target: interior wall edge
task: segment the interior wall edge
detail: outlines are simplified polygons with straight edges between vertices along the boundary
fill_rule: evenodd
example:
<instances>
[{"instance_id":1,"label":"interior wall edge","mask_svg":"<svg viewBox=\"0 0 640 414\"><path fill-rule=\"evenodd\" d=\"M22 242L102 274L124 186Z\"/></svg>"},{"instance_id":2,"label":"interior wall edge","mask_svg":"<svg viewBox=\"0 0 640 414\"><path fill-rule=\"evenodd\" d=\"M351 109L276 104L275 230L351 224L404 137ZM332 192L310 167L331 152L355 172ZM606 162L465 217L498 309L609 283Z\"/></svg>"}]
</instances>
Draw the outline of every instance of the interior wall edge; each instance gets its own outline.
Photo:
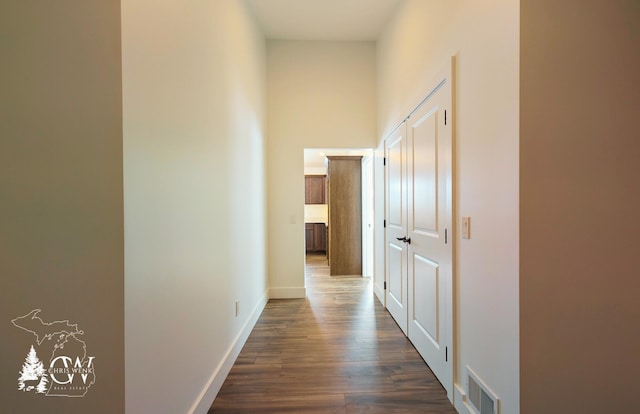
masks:
<instances>
[{"instance_id":1,"label":"interior wall edge","mask_svg":"<svg viewBox=\"0 0 640 414\"><path fill-rule=\"evenodd\" d=\"M189 411L190 414L206 414L209 410L242 349L260 317L269 299L268 292L266 290L252 311L249 318L244 325L230 346L224 357L212 374L211 377L205 386Z\"/></svg>"}]
</instances>

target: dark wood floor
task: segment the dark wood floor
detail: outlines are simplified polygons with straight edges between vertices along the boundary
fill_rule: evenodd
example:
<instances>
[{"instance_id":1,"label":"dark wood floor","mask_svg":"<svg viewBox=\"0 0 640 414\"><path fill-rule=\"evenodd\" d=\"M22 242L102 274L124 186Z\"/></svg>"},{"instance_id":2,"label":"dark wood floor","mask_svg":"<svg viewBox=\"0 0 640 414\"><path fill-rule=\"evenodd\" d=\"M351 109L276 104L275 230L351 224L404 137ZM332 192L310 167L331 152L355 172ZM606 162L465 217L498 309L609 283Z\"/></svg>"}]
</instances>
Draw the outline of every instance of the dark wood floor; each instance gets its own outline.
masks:
<instances>
[{"instance_id":1,"label":"dark wood floor","mask_svg":"<svg viewBox=\"0 0 640 414\"><path fill-rule=\"evenodd\" d=\"M307 299L270 300L208 413L457 413L447 399L444 389L386 311L373 296L370 279L357 277L330 277L325 256L308 256L306 269Z\"/></svg>"}]
</instances>

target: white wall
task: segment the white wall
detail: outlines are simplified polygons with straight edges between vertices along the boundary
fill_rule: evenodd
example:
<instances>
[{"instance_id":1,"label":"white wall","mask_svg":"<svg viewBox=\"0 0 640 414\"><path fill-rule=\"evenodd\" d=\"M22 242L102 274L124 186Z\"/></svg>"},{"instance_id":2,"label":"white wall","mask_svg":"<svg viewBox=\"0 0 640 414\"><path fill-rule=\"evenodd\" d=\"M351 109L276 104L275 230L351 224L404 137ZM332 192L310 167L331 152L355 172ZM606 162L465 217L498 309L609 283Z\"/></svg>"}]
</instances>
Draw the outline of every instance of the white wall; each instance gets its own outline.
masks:
<instances>
[{"instance_id":1,"label":"white wall","mask_svg":"<svg viewBox=\"0 0 640 414\"><path fill-rule=\"evenodd\" d=\"M197 407L197 412L206 412L244 338L266 301L266 223L264 109L265 69L265 42L241 3L233 0L194 2L123 0L122 6L125 224L126 410L132 413L183 413ZM235 299L240 300L240 316L235 318Z\"/></svg>"},{"instance_id":2,"label":"white wall","mask_svg":"<svg viewBox=\"0 0 640 414\"><path fill-rule=\"evenodd\" d=\"M269 243L269 275L270 297L304 297L304 148L371 148L375 146L376 112L375 46L373 42L327 42L270 40L267 47L268 179Z\"/></svg>"},{"instance_id":3,"label":"white wall","mask_svg":"<svg viewBox=\"0 0 640 414\"><path fill-rule=\"evenodd\" d=\"M519 413L518 230L518 197L519 19L519 0L460 1L438 0L406 0L378 43L379 139L383 139L426 94L436 73L443 68L453 54L457 57L454 121L456 146L455 155L455 212L457 217L470 216L472 221L471 240L463 240L457 235L455 252L455 309L456 383L459 391L467 389L462 377L466 365L470 366L500 398L502 413ZM454 402L459 411L465 412L459 400Z\"/></svg>"}]
</instances>

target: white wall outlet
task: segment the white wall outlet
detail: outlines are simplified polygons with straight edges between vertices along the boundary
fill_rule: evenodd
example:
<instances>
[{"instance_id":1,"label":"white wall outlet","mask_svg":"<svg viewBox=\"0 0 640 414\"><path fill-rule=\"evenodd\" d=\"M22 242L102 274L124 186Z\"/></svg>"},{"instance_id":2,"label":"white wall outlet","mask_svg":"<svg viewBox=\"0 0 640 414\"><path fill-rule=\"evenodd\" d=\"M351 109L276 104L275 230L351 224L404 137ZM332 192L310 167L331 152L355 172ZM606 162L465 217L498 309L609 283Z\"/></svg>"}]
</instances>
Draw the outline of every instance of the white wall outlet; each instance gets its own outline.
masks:
<instances>
[{"instance_id":1,"label":"white wall outlet","mask_svg":"<svg viewBox=\"0 0 640 414\"><path fill-rule=\"evenodd\" d=\"M235 303L235 316L238 317L239 315L239 300L236 300Z\"/></svg>"},{"instance_id":2,"label":"white wall outlet","mask_svg":"<svg viewBox=\"0 0 640 414\"><path fill-rule=\"evenodd\" d=\"M462 238L465 239L470 239L470 217L462 217Z\"/></svg>"}]
</instances>

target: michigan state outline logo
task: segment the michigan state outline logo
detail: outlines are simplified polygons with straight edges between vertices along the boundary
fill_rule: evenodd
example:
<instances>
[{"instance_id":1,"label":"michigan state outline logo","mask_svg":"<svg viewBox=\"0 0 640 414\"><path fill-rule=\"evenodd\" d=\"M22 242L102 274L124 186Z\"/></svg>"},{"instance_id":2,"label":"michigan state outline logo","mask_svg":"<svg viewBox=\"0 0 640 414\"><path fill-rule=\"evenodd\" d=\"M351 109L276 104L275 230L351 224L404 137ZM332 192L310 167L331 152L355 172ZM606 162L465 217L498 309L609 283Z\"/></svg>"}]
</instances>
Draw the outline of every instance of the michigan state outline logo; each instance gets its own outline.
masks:
<instances>
[{"instance_id":1,"label":"michigan state outline logo","mask_svg":"<svg viewBox=\"0 0 640 414\"><path fill-rule=\"evenodd\" d=\"M16 318L11 321L14 326L31 334L35 337L35 342L26 353L26 357L18 373L17 387L18 391L46 396L71 397L84 397L96 379L94 363L95 356L88 356L86 343L80 338L84 333L77 325L65 320L46 322L39 317L40 309L35 309L25 315Z\"/></svg>"}]
</instances>

